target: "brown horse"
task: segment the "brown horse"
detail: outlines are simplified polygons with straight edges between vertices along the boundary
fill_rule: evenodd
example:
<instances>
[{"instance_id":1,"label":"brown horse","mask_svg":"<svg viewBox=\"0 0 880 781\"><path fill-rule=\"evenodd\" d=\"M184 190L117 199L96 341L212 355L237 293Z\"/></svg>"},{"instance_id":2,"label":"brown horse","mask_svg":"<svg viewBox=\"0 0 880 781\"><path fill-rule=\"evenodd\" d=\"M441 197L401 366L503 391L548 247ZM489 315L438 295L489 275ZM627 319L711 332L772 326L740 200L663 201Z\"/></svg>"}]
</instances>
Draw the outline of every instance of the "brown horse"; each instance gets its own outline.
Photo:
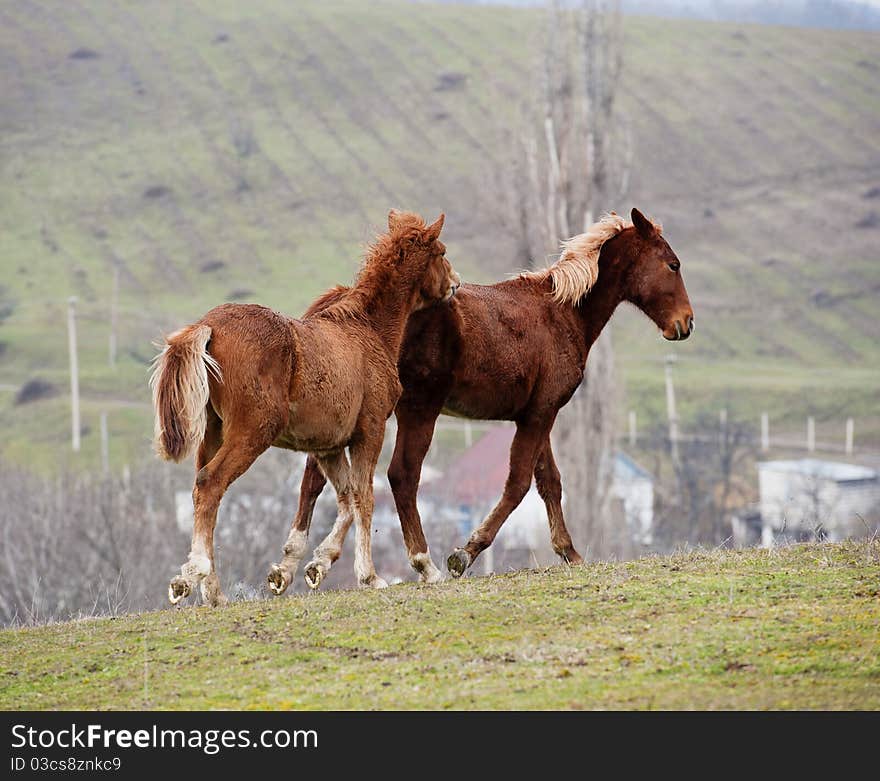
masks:
<instances>
[{"instance_id":1,"label":"brown horse","mask_svg":"<svg viewBox=\"0 0 880 781\"><path fill-rule=\"evenodd\" d=\"M407 318L412 312L452 297L461 282L447 260L439 237L444 217L428 227L417 214L390 212L387 233L379 236L369 251L355 285L320 310L297 321L257 305L221 304L198 321L169 336L151 378L156 416L156 444L160 456L178 462L197 446L192 548L189 557L169 586L169 600L175 605L200 583L204 599L214 606L225 602L215 567L213 537L219 503L226 489L270 446L307 451L337 492L340 529L357 520L357 550L355 569L360 585L381 588L387 584L376 575L370 553L370 530L373 507L372 479L384 436L384 427L402 392L396 368ZM287 588L293 573L283 564L273 566L269 578L278 592ZM302 554L285 547L285 561Z\"/></svg>"},{"instance_id":2,"label":"brown horse","mask_svg":"<svg viewBox=\"0 0 880 781\"><path fill-rule=\"evenodd\" d=\"M667 340L687 339L693 329L693 314L675 253L662 236L660 227L633 208L631 224L612 212L584 233L565 242L560 260L549 268L490 286L464 285L452 303L415 314L408 322L398 368L404 392L396 408L398 427L396 445L388 473L411 565L425 583L443 579L429 554L416 503L421 466L432 439L435 422L440 413L475 419L515 420L517 429L511 448L509 475L500 501L463 547L454 551L446 563L453 576L461 576L480 552L490 545L503 523L527 492L533 475L547 508L553 549L565 562L583 561L572 542L563 518L561 481L551 448L550 433L557 414L582 382L588 352L620 302L629 301L642 310L660 329ZM316 499L326 482L310 458L302 482L299 508L291 533L305 539ZM326 305L344 290L338 288L314 306ZM315 587L311 564L306 569L306 582Z\"/></svg>"}]
</instances>

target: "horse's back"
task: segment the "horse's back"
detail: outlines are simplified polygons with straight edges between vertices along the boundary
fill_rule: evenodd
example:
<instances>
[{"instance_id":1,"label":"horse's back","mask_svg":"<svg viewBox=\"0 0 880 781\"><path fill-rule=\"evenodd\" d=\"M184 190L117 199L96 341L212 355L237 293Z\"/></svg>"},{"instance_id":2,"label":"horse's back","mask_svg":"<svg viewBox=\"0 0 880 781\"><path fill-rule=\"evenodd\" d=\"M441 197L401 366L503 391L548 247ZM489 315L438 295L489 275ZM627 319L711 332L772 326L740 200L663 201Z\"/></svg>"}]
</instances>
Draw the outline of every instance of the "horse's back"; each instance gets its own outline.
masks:
<instances>
[{"instance_id":1,"label":"horse's back","mask_svg":"<svg viewBox=\"0 0 880 781\"><path fill-rule=\"evenodd\" d=\"M210 396L212 405L226 425L236 416L251 417L257 414L275 418L286 408L286 396L295 355L295 347L289 318L266 307L254 304L238 304L228 303L217 306L205 314L198 322L212 328L208 350L221 368L222 381L210 378Z\"/></svg>"},{"instance_id":2,"label":"horse's back","mask_svg":"<svg viewBox=\"0 0 880 781\"><path fill-rule=\"evenodd\" d=\"M399 365L400 376L404 387L404 402L415 402L424 397L443 393L443 412L478 419L515 419L529 403L548 363L553 363L560 348L560 317L568 319L539 284L531 280L514 279L493 285L463 285L451 305L430 308L411 317Z\"/></svg>"}]
</instances>

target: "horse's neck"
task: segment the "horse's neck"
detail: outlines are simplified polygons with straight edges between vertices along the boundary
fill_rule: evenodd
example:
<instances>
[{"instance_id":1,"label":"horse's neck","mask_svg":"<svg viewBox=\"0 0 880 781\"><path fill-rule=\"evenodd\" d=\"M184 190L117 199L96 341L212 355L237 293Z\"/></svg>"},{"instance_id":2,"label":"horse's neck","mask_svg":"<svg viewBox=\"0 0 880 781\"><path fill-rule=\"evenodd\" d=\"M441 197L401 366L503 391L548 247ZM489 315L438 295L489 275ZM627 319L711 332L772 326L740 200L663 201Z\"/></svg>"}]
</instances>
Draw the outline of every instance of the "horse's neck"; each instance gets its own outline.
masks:
<instances>
[{"instance_id":1,"label":"horse's neck","mask_svg":"<svg viewBox=\"0 0 880 781\"><path fill-rule=\"evenodd\" d=\"M375 288L363 297L363 310L364 318L378 335L379 339L395 362L400 351L406 324L412 305L414 283L399 279L390 280Z\"/></svg>"},{"instance_id":2,"label":"horse's neck","mask_svg":"<svg viewBox=\"0 0 880 781\"><path fill-rule=\"evenodd\" d=\"M603 247L599 262L599 271L596 283L589 292L578 304L577 311L582 323L585 353L588 353L591 346L596 341L618 306L624 298L623 284L620 266L624 261L625 247L619 239L610 241Z\"/></svg>"}]
</instances>

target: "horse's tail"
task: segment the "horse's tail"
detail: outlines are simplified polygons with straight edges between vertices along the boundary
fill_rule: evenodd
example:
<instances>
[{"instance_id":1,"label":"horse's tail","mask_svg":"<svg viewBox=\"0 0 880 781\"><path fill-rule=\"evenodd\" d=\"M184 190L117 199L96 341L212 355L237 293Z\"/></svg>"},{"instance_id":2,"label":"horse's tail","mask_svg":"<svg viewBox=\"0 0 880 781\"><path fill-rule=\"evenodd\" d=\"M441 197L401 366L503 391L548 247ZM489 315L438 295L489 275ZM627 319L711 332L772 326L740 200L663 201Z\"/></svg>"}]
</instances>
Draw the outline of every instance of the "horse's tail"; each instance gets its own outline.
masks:
<instances>
[{"instance_id":1,"label":"horse's tail","mask_svg":"<svg viewBox=\"0 0 880 781\"><path fill-rule=\"evenodd\" d=\"M194 324L186 327L166 337L166 345L155 361L150 381L155 411L155 446L158 454L164 459L178 462L187 456L204 438L207 421L207 405L209 401L209 371L218 381L222 379L219 365L206 349L213 330L205 324Z\"/></svg>"}]
</instances>

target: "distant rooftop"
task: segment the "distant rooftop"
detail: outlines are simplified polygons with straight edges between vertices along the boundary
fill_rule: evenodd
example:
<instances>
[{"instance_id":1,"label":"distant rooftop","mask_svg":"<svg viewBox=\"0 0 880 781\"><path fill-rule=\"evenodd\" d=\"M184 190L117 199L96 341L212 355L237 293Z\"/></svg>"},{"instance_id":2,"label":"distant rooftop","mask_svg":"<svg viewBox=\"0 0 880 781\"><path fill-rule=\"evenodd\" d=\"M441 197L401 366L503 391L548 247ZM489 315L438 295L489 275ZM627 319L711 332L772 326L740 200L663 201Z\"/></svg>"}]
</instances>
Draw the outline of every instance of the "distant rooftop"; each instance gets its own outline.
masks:
<instances>
[{"instance_id":1,"label":"distant rooftop","mask_svg":"<svg viewBox=\"0 0 880 781\"><path fill-rule=\"evenodd\" d=\"M509 425L498 425L491 428L449 466L443 481L438 483L446 495L463 504L492 501L502 494L509 470L509 454L516 427ZM619 452L615 454L614 476L626 484L638 479L653 480L652 475L626 455Z\"/></svg>"},{"instance_id":2,"label":"distant rooftop","mask_svg":"<svg viewBox=\"0 0 880 781\"><path fill-rule=\"evenodd\" d=\"M876 470L860 465L808 458L796 460L783 460L759 462L757 468L771 471L789 473L822 478L840 482L860 481L877 479L878 474Z\"/></svg>"},{"instance_id":3,"label":"distant rooftop","mask_svg":"<svg viewBox=\"0 0 880 781\"><path fill-rule=\"evenodd\" d=\"M620 480L629 481L640 479L653 481L652 475L623 452L616 452L614 467L615 477Z\"/></svg>"}]
</instances>

